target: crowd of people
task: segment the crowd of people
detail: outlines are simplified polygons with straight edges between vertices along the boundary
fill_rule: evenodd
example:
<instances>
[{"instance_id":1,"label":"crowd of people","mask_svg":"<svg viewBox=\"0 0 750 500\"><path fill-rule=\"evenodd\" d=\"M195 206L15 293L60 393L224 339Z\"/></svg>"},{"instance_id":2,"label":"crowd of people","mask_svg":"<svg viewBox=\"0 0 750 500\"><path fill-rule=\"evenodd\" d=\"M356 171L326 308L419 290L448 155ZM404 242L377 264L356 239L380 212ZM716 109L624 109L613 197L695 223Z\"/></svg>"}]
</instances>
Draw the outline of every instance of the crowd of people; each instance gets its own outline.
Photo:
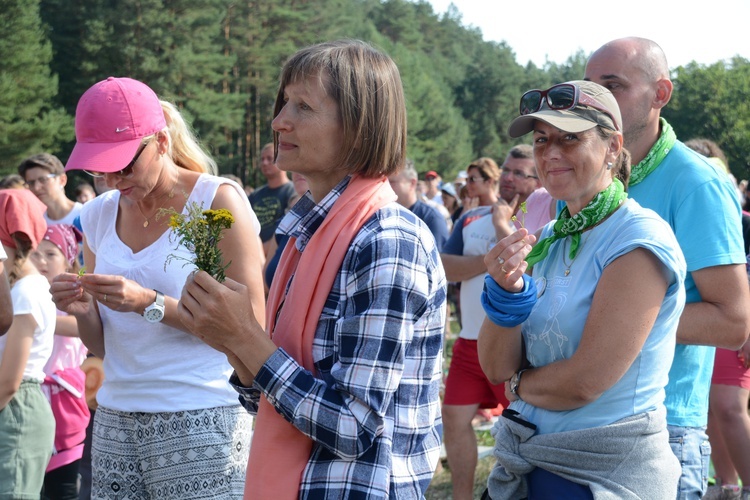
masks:
<instances>
[{"instance_id":1,"label":"crowd of people","mask_svg":"<svg viewBox=\"0 0 750 500\"><path fill-rule=\"evenodd\" d=\"M366 43L349 40L323 43L300 49L283 65L272 121L273 142L262 146L258 165L268 183L250 193L229 175L224 177L174 105L159 98L147 84L127 77L101 80L82 94L75 114L76 144L66 164L47 152L28 157L0 187L0 498L423 498L445 449L455 500L473 499L478 447L474 427L478 414L493 422L495 464L483 496L492 499L553 498L750 499L750 249L750 190L732 177L719 146L701 137L682 143L661 114L673 91L664 51L650 39L626 38L608 42L590 56L582 79L524 92L507 135L523 142L501 156L476 158L448 182L437 171L455 166L421 166L406 157L406 104L398 69L391 58ZM193 207L232 218L214 245L225 262L222 277L190 266L200 249L198 244L174 243L175 219L164 214L188 214ZM453 310L460 326L444 378L443 352ZM65 189L71 170L90 175L67 198ZM92 359L101 363L103 374L89 376ZM715 468L714 484L709 487L709 460Z\"/></svg>"}]
</instances>

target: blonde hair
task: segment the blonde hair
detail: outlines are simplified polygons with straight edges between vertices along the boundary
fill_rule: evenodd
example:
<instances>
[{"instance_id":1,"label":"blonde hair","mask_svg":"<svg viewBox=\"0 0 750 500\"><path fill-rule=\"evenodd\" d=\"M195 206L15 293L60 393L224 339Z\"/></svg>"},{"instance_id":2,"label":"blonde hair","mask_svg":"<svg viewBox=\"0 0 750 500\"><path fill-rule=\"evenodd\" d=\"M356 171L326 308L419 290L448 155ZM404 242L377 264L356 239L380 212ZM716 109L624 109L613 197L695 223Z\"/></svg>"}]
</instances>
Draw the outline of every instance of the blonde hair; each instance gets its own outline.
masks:
<instances>
[{"instance_id":1,"label":"blonde hair","mask_svg":"<svg viewBox=\"0 0 750 500\"><path fill-rule=\"evenodd\" d=\"M217 164L199 143L197 138L177 108L170 102L160 100L161 105L167 125L166 131L169 139L169 147L168 154L175 164L188 170L215 175L219 174Z\"/></svg>"},{"instance_id":2,"label":"blonde hair","mask_svg":"<svg viewBox=\"0 0 750 500\"><path fill-rule=\"evenodd\" d=\"M477 169L482 177L486 180L490 180L494 183L499 181L500 177L500 170L496 162L492 158L486 157L482 157L475 160L467 167L467 171L472 168Z\"/></svg>"}]
</instances>

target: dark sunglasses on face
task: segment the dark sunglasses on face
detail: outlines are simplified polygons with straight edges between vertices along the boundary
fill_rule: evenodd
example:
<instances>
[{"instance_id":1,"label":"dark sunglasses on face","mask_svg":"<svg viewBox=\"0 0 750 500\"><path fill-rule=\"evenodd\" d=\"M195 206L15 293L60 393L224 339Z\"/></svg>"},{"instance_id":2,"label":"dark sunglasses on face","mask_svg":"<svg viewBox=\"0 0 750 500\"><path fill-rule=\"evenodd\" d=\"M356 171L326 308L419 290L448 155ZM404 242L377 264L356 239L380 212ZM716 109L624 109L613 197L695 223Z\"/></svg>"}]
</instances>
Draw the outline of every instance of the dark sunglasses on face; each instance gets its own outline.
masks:
<instances>
[{"instance_id":1,"label":"dark sunglasses on face","mask_svg":"<svg viewBox=\"0 0 750 500\"><path fill-rule=\"evenodd\" d=\"M575 108L579 104L592 107L604 113L611 118L613 124L616 130L620 130L611 112L596 100L581 92L579 88L572 84L564 83L553 86L546 90L530 90L523 94L520 101L519 111L522 116L536 112L540 110L545 103L549 109L556 110L566 110Z\"/></svg>"},{"instance_id":2,"label":"dark sunglasses on face","mask_svg":"<svg viewBox=\"0 0 750 500\"><path fill-rule=\"evenodd\" d=\"M469 176L471 177L467 177L467 182L471 184L476 183L480 183L485 181L486 180L482 177L481 176L479 177Z\"/></svg>"},{"instance_id":3,"label":"dark sunglasses on face","mask_svg":"<svg viewBox=\"0 0 750 500\"><path fill-rule=\"evenodd\" d=\"M127 178L133 175L133 168L142 153L151 141L149 141L144 144L141 147L137 152L132 161L122 169L118 171L109 173L113 175L120 177ZM107 173L86 170L82 170L87 174L93 177L104 177Z\"/></svg>"}]
</instances>

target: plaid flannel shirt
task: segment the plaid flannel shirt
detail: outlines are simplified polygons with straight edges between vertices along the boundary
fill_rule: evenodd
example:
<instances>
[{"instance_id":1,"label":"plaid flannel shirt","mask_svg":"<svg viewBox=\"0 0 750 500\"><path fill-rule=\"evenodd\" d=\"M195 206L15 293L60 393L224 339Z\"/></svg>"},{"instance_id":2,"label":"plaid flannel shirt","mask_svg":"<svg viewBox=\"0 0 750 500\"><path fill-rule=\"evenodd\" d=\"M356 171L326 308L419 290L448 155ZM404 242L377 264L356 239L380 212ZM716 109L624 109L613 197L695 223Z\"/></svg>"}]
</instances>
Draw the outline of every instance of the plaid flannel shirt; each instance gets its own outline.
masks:
<instances>
[{"instance_id":1,"label":"plaid flannel shirt","mask_svg":"<svg viewBox=\"0 0 750 500\"><path fill-rule=\"evenodd\" d=\"M274 353L257 374L252 388L241 387L235 375L231 381L246 409L255 413L261 391L284 418L315 442L302 477L299 498L405 498L423 498L439 458L442 428L439 393L442 371L442 349L446 307L446 281L439 254L429 229L412 213L393 202L372 215L352 241L327 300L316 331L313 348L316 376L305 370L281 348ZM295 236L301 252L350 181L348 176L317 206L309 196L302 198L281 222L277 231Z\"/></svg>"}]
</instances>

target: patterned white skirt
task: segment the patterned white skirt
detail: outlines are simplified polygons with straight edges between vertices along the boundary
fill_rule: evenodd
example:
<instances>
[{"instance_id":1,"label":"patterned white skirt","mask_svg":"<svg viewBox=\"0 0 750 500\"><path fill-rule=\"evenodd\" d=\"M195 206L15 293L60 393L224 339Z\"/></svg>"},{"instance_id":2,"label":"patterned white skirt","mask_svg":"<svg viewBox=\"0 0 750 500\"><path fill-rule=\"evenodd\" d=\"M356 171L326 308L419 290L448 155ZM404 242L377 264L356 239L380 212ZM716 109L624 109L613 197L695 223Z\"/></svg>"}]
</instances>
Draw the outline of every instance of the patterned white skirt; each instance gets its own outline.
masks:
<instances>
[{"instance_id":1,"label":"patterned white skirt","mask_svg":"<svg viewBox=\"0 0 750 500\"><path fill-rule=\"evenodd\" d=\"M92 446L92 498L111 499L198 499L207 498L234 499L242 497L252 432L252 417L240 406L234 406L175 412L155 413L121 412L99 406L95 416Z\"/></svg>"}]
</instances>

